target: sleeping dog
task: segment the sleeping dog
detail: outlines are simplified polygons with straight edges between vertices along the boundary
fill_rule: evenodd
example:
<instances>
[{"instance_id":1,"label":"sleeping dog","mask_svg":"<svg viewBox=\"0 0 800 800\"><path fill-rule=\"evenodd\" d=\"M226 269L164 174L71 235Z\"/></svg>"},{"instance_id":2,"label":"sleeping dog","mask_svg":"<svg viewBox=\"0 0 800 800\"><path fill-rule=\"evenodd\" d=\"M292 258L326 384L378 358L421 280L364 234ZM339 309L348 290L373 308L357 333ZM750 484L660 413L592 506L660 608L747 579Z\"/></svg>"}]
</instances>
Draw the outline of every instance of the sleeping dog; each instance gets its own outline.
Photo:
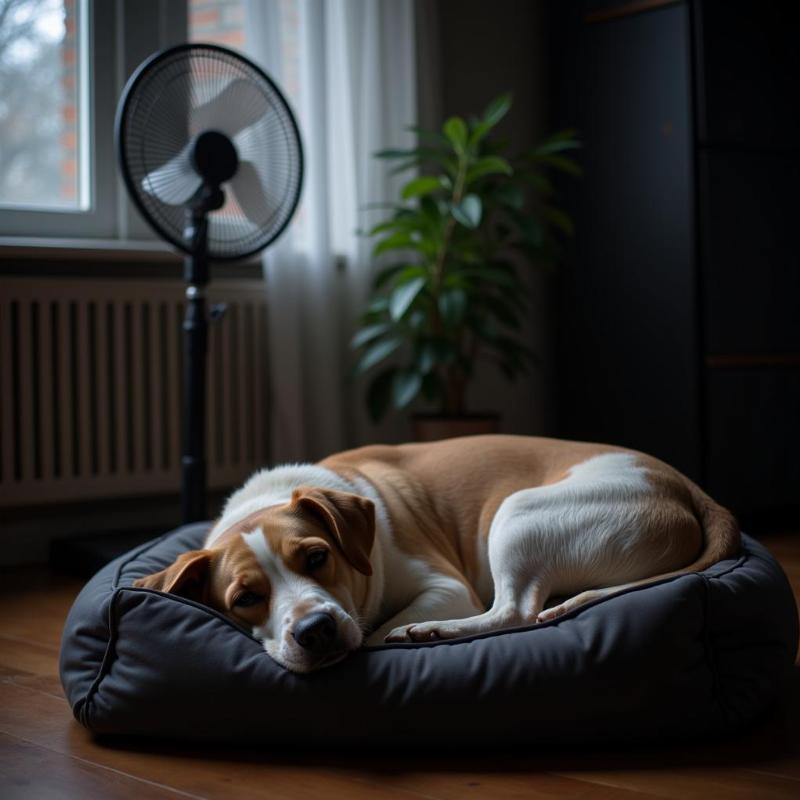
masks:
<instances>
[{"instance_id":1,"label":"sleeping dog","mask_svg":"<svg viewBox=\"0 0 800 800\"><path fill-rule=\"evenodd\" d=\"M186 596L213 607L254 632L270 656L291 671L307 672L332 664L363 645L455 638L553 620L587 603L621 590L707 567L738 552L741 539L734 518L679 472L650 456L613 446L514 436L476 436L424 444L364 447L332 456L317 464L300 464L259 471L229 499L201 550L184 553L167 569L136 581L135 585Z\"/></svg>"}]
</instances>

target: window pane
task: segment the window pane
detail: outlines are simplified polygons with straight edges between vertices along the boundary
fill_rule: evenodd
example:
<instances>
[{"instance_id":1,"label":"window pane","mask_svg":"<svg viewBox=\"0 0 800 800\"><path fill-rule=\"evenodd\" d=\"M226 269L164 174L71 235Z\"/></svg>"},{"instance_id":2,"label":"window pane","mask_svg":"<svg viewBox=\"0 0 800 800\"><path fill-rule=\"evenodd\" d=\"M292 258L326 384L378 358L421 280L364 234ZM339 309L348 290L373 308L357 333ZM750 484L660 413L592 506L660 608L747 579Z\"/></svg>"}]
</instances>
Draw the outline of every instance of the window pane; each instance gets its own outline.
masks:
<instances>
[{"instance_id":1,"label":"window pane","mask_svg":"<svg viewBox=\"0 0 800 800\"><path fill-rule=\"evenodd\" d=\"M238 50L243 50L245 43L244 19L245 17L244 0L190 0L189 7L189 37L190 41L219 44Z\"/></svg>"},{"instance_id":2,"label":"window pane","mask_svg":"<svg viewBox=\"0 0 800 800\"><path fill-rule=\"evenodd\" d=\"M81 0L0 0L0 206L66 209L87 208L89 204L87 162L88 142L81 142L81 136L88 136L88 108L84 107L81 87L85 82L85 1Z\"/></svg>"}]
</instances>

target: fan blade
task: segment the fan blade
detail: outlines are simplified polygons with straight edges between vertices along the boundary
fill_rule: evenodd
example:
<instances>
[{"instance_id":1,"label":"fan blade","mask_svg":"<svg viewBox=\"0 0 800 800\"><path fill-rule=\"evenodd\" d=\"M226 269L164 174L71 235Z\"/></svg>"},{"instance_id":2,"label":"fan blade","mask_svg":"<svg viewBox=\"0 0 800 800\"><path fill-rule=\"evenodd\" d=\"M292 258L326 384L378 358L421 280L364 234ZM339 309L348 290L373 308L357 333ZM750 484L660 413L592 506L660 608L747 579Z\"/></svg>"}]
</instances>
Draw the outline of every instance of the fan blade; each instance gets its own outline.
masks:
<instances>
[{"instance_id":1,"label":"fan blade","mask_svg":"<svg viewBox=\"0 0 800 800\"><path fill-rule=\"evenodd\" d=\"M146 175L141 181L142 189L164 203L171 205L183 205L192 197L202 184L202 180L192 166L190 155L193 143L189 142L177 155L160 167Z\"/></svg>"},{"instance_id":2,"label":"fan blade","mask_svg":"<svg viewBox=\"0 0 800 800\"><path fill-rule=\"evenodd\" d=\"M262 226L266 223L273 209L271 204L264 190L262 179L252 163L248 161L241 161L237 172L229 184L234 193L237 202L247 218L255 225Z\"/></svg>"},{"instance_id":3,"label":"fan blade","mask_svg":"<svg viewBox=\"0 0 800 800\"><path fill-rule=\"evenodd\" d=\"M207 130L219 130L233 137L240 131L256 122L267 114L270 107L267 99L257 85L250 81L239 78L233 80L213 98L191 112L192 126L197 133Z\"/></svg>"}]
</instances>

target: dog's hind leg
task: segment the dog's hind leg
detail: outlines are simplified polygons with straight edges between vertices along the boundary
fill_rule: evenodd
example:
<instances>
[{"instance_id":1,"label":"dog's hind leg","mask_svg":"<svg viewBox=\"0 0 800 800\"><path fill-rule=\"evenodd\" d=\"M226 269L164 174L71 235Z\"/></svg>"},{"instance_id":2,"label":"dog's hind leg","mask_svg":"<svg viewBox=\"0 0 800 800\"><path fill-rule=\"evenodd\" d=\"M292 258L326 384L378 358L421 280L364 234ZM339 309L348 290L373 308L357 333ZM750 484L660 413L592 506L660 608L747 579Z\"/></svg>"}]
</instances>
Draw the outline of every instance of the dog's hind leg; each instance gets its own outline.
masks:
<instances>
[{"instance_id":1,"label":"dog's hind leg","mask_svg":"<svg viewBox=\"0 0 800 800\"><path fill-rule=\"evenodd\" d=\"M513 506L509 514L498 513L493 521L488 540L488 565L494 589L492 606L482 614L455 619L421 621L391 631L386 640L401 642L457 638L535 623L550 593L550 584L543 574L531 546L532 530L529 518L524 514L514 513Z\"/></svg>"}]
</instances>

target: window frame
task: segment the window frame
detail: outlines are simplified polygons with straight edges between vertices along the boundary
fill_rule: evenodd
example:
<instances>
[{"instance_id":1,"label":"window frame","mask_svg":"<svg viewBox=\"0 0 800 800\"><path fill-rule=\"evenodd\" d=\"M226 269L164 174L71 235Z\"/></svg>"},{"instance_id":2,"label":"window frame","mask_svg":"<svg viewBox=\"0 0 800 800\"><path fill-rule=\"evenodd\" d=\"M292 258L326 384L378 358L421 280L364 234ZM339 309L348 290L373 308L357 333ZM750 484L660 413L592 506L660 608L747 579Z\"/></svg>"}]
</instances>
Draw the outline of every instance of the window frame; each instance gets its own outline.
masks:
<instances>
[{"instance_id":1,"label":"window frame","mask_svg":"<svg viewBox=\"0 0 800 800\"><path fill-rule=\"evenodd\" d=\"M37 239L67 243L70 239L128 241L158 239L133 209L119 175L114 144L114 118L120 94L129 76L143 59L155 51L186 40L187 27L187 4L168 0L137 0L136 4L122 0L86 0L88 46L83 49L89 56L87 98L90 105L89 122L86 139L79 143L79 151L89 157L89 178L90 202L87 209L49 209L0 207L0 236L6 245L16 239Z\"/></svg>"}]
</instances>

